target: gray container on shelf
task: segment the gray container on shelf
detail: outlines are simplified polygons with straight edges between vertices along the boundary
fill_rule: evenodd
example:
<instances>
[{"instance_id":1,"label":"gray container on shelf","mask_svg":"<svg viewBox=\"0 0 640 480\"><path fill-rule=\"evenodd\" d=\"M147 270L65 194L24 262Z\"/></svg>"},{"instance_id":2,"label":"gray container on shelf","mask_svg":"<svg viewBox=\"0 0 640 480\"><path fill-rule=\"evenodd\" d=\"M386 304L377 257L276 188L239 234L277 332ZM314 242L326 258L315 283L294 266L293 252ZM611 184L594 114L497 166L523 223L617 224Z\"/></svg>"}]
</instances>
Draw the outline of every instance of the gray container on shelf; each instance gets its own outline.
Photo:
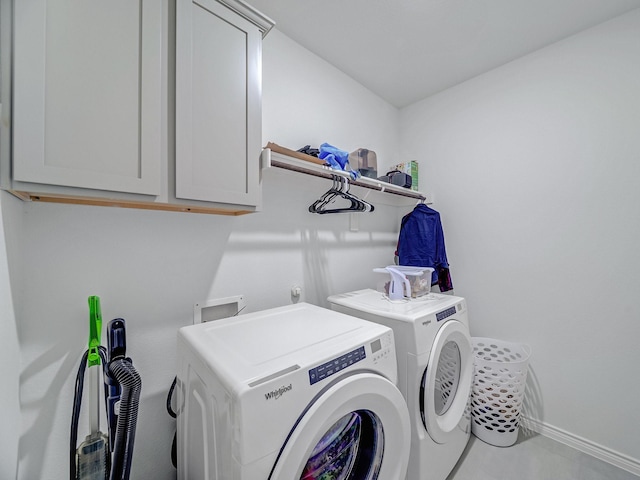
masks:
<instances>
[{"instance_id":1,"label":"gray container on shelf","mask_svg":"<svg viewBox=\"0 0 640 480\"><path fill-rule=\"evenodd\" d=\"M348 160L351 167L358 170L363 177L376 178L377 176L377 156L374 151L364 148L360 148L349 154Z\"/></svg>"},{"instance_id":2,"label":"gray container on shelf","mask_svg":"<svg viewBox=\"0 0 640 480\"><path fill-rule=\"evenodd\" d=\"M531 350L528 345L508 342L491 338L473 337L472 342L474 350L474 373L471 398L472 432L475 436L492 445L503 447L513 445L517 440L529 362Z\"/></svg>"}]
</instances>

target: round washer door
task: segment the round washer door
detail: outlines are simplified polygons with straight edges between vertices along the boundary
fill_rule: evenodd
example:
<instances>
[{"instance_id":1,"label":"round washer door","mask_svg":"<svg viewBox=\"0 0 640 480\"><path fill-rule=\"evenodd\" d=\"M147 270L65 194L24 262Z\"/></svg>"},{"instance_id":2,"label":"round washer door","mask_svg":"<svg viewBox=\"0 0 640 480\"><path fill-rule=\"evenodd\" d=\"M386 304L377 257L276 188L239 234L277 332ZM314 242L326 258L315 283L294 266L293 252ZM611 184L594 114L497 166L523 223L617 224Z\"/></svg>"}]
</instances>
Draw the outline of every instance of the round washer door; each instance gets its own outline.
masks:
<instances>
[{"instance_id":1,"label":"round washer door","mask_svg":"<svg viewBox=\"0 0 640 480\"><path fill-rule=\"evenodd\" d=\"M462 419L470 396L473 374L473 352L468 330L463 324L455 320L449 320L441 327L436 335L429 358L427 367L423 375L420 393L420 404L423 423L428 433L434 441L441 444L447 442L448 435L456 428Z\"/></svg>"},{"instance_id":2,"label":"round washer door","mask_svg":"<svg viewBox=\"0 0 640 480\"><path fill-rule=\"evenodd\" d=\"M406 402L394 384L382 376L370 373L359 373L340 379L323 391L299 418L281 451L268 480L311 480L329 478L340 480L396 480L405 476L410 448L410 425Z\"/></svg>"}]
</instances>

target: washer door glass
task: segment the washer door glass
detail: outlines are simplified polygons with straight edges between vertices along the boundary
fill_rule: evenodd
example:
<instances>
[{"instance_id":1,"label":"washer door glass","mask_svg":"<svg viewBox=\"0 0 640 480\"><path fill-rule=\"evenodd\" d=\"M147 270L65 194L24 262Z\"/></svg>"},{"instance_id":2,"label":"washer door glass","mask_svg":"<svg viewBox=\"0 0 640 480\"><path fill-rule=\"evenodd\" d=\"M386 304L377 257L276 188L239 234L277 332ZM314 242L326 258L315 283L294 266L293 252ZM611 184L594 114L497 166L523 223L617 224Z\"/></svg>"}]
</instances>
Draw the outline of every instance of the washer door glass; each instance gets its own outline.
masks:
<instances>
[{"instance_id":1,"label":"washer door glass","mask_svg":"<svg viewBox=\"0 0 640 480\"><path fill-rule=\"evenodd\" d=\"M450 408L456 393L459 381L461 366L461 360L460 351L458 345L452 341L448 341L442 349L437 364L436 376L434 394L434 402L435 410L437 415L442 415Z\"/></svg>"},{"instance_id":2,"label":"washer door glass","mask_svg":"<svg viewBox=\"0 0 640 480\"><path fill-rule=\"evenodd\" d=\"M378 417L371 411L362 410L349 413L341 418L331 426L314 448L300 476L300 480L373 480L378 478L384 447L384 437L381 424Z\"/></svg>"},{"instance_id":3,"label":"washer door glass","mask_svg":"<svg viewBox=\"0 0 640 480\"><path fill-rule=\"evenodd\" d=\"M427 367L423 374L420 389L420 411L424 425L428 433L434 441L441 444L446 442L452 431L456 428L463 418L470 394L473 372L473 364L472 349L468 329L460 322L453 320L449 320L441 327L436 335L429 358Z\"/></svg>"},{"instance_id":4,"label":"washer door glass","mask_svg":"<svg viewBox=\"0 0 640 480\"><path fill-rule=\"evenodd\" d=\"M405 478L411 446L411 428L407 406L403 396L392 382L378 374L370 372L357 372L337 379L321 390L296 421L277 457L268 480L384 480Z\"/></svg>"}]
</instances>

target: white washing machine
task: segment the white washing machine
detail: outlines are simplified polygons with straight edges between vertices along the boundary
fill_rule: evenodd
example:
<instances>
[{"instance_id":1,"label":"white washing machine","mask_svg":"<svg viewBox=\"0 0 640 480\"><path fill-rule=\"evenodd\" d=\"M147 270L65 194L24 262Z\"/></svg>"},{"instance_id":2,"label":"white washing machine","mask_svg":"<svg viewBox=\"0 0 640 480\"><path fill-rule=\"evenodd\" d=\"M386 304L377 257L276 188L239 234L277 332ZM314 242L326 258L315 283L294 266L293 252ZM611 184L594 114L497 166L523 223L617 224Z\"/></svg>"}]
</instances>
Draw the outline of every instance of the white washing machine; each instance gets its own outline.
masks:
<instances>
[{"instance_id":1,"label":"white washing machine","mask_svg":"<svg viewBox=\"0 0 640 480\"><path fill-rule=\"evenodd\" d=\"M399 373L398 385L406 400L411 421L412 441L407 480L445 480L458 461L470 438L470 415L468 406L473 376L473 358L466 303L461 297L431 293L417 299L392 301L376 290L368 289L332 296L328 299L334 310L388 326L394 330Z\"/></svg>"},{"instance_id":2,"label":"white washing machine","mask_svg":"<svg viewBox=\"0 0 640 480\"><path fill-rule=\"evenodd\" d=\"M308 480L330 478L360 480L402 480L406 474L411 438L409 417L404 398L396 386L397 370L393 333L390 328L312 305L302 303L181 328L178 334L178 480Z\"/></svg>"}]
</instances>

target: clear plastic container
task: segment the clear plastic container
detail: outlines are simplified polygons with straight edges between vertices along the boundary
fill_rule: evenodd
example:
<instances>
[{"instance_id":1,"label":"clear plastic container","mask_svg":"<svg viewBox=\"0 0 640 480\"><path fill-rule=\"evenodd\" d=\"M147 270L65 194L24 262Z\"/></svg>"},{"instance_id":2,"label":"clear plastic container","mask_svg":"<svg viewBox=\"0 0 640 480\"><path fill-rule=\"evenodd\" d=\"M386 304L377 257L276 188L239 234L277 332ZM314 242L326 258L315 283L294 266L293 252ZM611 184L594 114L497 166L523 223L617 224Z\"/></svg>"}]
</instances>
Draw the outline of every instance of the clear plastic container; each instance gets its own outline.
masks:
<instances>
[{"instance_id":1,"label":"clear plastic container","mask_svg":"<svg viewBox=\"0 0 640 480\"><path fill-rule=\"evenodd\" d=\"M364 148L360 148L355 151L350 153L348 160L352 168L357 169L363 177L377 178L377 156L375 152Z\"/></svg>"},{"instance_id":2,"label":"clear plastic container","mask_svg":"<svg viewBox=\"0 0 640 480\"><path fill-rule=\"evenodd\" d=\"M377 290L393 298L394 292L398 292L396 298L418 298L430 293L433 268L429 267L391 265L386 267L374 269L374 272L390 274L392 279L378 282Z\"/></svg>"}]
</instances>

